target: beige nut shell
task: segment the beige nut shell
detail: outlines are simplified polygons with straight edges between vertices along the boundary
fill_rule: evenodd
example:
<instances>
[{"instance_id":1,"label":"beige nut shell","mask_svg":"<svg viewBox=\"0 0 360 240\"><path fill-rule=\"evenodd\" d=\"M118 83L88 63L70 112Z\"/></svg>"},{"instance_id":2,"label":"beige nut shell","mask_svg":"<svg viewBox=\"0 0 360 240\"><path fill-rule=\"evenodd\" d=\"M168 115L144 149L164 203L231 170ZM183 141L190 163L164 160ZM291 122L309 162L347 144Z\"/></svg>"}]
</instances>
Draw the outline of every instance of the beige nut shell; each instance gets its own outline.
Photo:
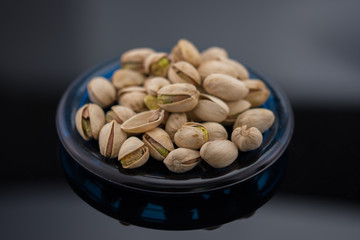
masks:
<instances>
[{"instance_id":1,"label":"beige nut shell","mask_svg":"<svg viewBox=\"0 0 360 240\"><path fill-rule=\"evenodd\" d=\"M133 116L124 122L121 126L121 127L125 132L130 133L143 133L151 130L155 128L160 125L163 120L164 116L164 110L159 111L159 117L154 121L149 121L149 119L159 110L150 110L152 111L147 111L139 113Z\"/></svg>"},{"instance_id":2,"label":"beige nut shell","mask_svg":"<svg viewBox=\"0 0 360 240\"><path fill-rule=\"evenodd\" d=\"M171 114L168 119L165 126L165 130L169 135L172 140L174 140L174 136L176 132L182 125L188 121L186 113L171 113Z\"/></svg>"},{"instance_id":3,"label":"beige nut shell","mask_svg":"<svg viewBox=\"0 0 360 240\"><path fill-rule=\"evenodd\" d=\"M181 61L185 61L191 64L195 67L199 66L201 62L201 56L198 50L193 43L185 39L180 39L177 44L173 49L172 51L172 55L174 59L175 62Z\"/></svg>"},{"instance_id":4,"label":"beige nut shell","mask_svg":"<svg viewBox=\"0 0 360 240\"><path fill-rule=\"evenodd\" d=\"M249 87L249 93L245 98L246 100L250 102L252 107L258 107L264 104L267 100L270 94L269 90L266 86L264 82L258 79L247 79L249 80L244 80L243 82L248 89Z\"/></svg>"},{"instance_id":5,"label":"beige nut shell","mask_svg":"<svg viewBox=\"0 0 360 240\"><path fill-rule=\"evenodd\" d=\"M100 153L104 156L110 158L116 158L118 155L121 146L127 138L127 134L121 129L121 125L119 124L114 120L109 123L105 124L101 130L99 136L99 145ZM112 137L112 143L110 146L109 142L109 140L110 142ZM108 154L109 150L108 148L110 148L110 154Z\"/></svg>"},{"instance_id":6,"label":"beige nut shell","mask_svg":"<svg viewBox=\"0 0 360 240\"><path fill-rule=\"evenodd\" d=\"M148 160L150 155L149 156L149 151L148 149L141 140L136 137L131 137L125 140L125 141L122 145L119 151L118 158L119 161L124 157L129 154L133 152L142 147L144 147L145 151L142 157L138 160L132 164L126 167L123 168L126 168L131 169L139 167L145 164Z\"/></svg>"},{"instance_id":7,"label":"beige nut shell","mask_svg":"<svg viewBox=\"0 0 360 240\"><path fill-rule=\"evenodd\" d=\"M201 84L201 79L199 74L197 70L194 66L187 62L183 61L179 61L171 65L169 69L168 76L169 80L173 83L188 83L192 84L196 86L200 86ZM177 72L178 70L187 76L192 80L192 82L188 82L182 78L181 77Z\"/></svg>"},{"instance_id":8,"label":"beige nut shell","mask_svg":"<svg viewBox=\"0 0 360 240\"><path fill-rule=\"evenodd\" d=\"M123 64L129 62L143 62L148 55L155 52L153 49L149 48L134 48L136 49L131 49L123 53L121 57L121 63Z\"/></svg>"},{"instance_id":9,"label":"beige nut shell","mask_svg":"<svg viewBox=\"0 0 360 240\"><path fill-rule=\"evenodd\" d=\"M112 106L111 109L117 116L122 122L124 122L128 119L136 114L133 110L127 107L118 105L114 105L116 106Z\"/></svg>"},{"instance_id":10,"label":"beige nut shell","mask_svg":"<svg viewBox=\"0 0 360 240\"><path fill-rule=\"evenodd\" d=\"M178 173L182 173L188 171L189 171L195 167L200 161L200 155L199 151L196 151L191 149L181 148L177 148L169 153L167 157L163 161L166 166L170 171ZM196 159L198 160L193 162L192 161Z\"/></svg>"},{"instance_id":11,"label":"beige nut shell","mask_svg":"<svg viewBox=\"0 0 360 240\"><path fill-rule=\"evenodd\" d=\"M228 134L226 129L225 129L223 125L216 122L206 122L202 124L206 127L206 128L208 132L209 136L209 141L213 140L222 139L226 139L228 138Z\"/></svg>"},{"instance_id":12,"label":"beige nut shell","mask_svg":"<svg viewBox=\"0 0 360 240\"><path fill-rule=\"evenodd\" d=\"M222 48L214 46L215 47L211 47L205 50L201 53L201 57L202 61L203 62L211 60L218 60L220 56L221 57L228 58L228 54L226 50Z\"/></svg>"},{"instance_id":13,"label":"beige nut shell","mask_svg":"<svg viewBox=\"0 0 360 240\"><path fill-rule=\"evenodd\" d=\"M119 89L132 86L137 86L143 84L145 79L145 76L138 72L133 70L127 69L119 69L114 72L111 78L113 84L116 89Z\"/></svg>"},{"instance_id":14,"label":"beige nut shell","mask_svg":"<svg viewBox=\"0 0 360 240\"><path fill-rule=\"evenodd\" d=\"M202 80L204 79L211 74L216 73L220 73L228 75L233 77L236 78L238 74L234 66L230 65L225 62L214 60L209 60L211 61L206 61L202 63L201 64L198 68L198 71Z\"/></svg>"},{"instance_id":15,"label":"beige nut shell","mask_svg":"<svg viewBox=\"0 0 360 240\"><path fill-rule=\"evenodd\" d=\"M239 80L244 80L249 79L250 76L248 71L246 67L237 61L232 59L230 59L226 57L219 57L219 60L224 62L229 65L233 67L236 73L236 78L241 79Z\"/></svg>"},{"instance_id":16,"label":"beige nut shell","mask_svg":"<svg viewBox=\"0 0 360 240\"><path fill-rule=\"evenodd\" d=\"M196 118L200 119L202 121L223 122L226 119L229 113L229 108L225 102L218 98L207 94L200 94L200 97L197 105L192 111Z\"/></svg>"},{"instance_id":17,"label":"beige nut shell","mask_svg":"<svg viewBox=\"0 0 360 240\"><path fill-rule=\"evenodd\" d=\"M234 124L233 129L240 127L244 125L247 125L247 127L256 127L262 133L266 131L267 129L271 127L275 120L275 116L273 112L271 110L262 108L253 108L255 109L250 109L240 114L237 118Z\"/></svg>"},{"instance_id":18,"label":"beige nut shell","mask_svg":"<svg viewBox=\"0 0 360 240\"><path fill-rule=\"evenodd\" d=\"M146 95L144 92L134 91L132 92L128 92L121 94L120 98L119 96L118 104L125 107L129 108L136 112L141 112L147 109L147 108L144 102L144 99Z\"/></svg>"},{"instance_id":19,"label":"beige nut shell","mask_svg":"<svg viewBox=\"0 0 360 240\"><path fill-rule=\"evenodd\" d=\"M110 81L103 77L95 77L88 83L87 87L89 98L92 102L97 104L102 107L105 108L109 106L115 101L116 95L116 91L114 87L111 83Z\"/></svg>"},{"instance_id":20,"label":"beige nut shell","mask_svg":"<svg viewBox=\"0 0 360 240\"><path fill-rule=\"evenodd\" d=\"M241 99L237 101L227 102L226 103L228 106L230 111L229 112L228 116L223 122L224 125L227 126L234 124L236 120L236 117L232 117L239 114L247 110L251 107L251 103L246 100L242 99Z\"/></svg>"},{"instance_id":21,"label":"beige nut shell","mask_svg":"<svg viewBox=\"0 0 360 240\"><path fill-rule=\"evenodd\" d=\"M151 77L153 78L146 79L144 85L144 89L145 87L146 91L149 95L156 96L157 96L157 93L162 87L167 86L171 84L170 81L163 77Z\"/></svg>"},{"instance_id":22,"label":"beige nut shell","mask_svg":"<svg viewBox=\"0 0 360 240\"><path fill-rule=\"evenodd\" d=\"M87 108L88 108L89 114L89 119L92 132L92 135L94 139L98 139L99 134L102 127L104 126L105 122L105 114L102 108L96 104L90 103L82 106L77 112L75 118L75 122L76 128L84 140L91 140L85 134L82 127L82 119L83 111Z\"/></svg>"},{"instance_id":23,"label":"beige nut shell","mask_svg":"<svg viewBox=\"0 0 360 240\"><path fill-rule=\"evenodd\" d=\"M187 122L175 133L174 138L175 144L179 147L191 149L196 150L196 149L200 149L202 145L206 143L208 140L204 133L203 133L199 127L202 127L206 129L207 128L203 125L199 123L193 122ZM197 127L193 127L195 126L199 126Z\"/></svg>"},{"instance_id":24,"label":"beige nut shell","mask_svg":"<svg viewBox=\"0 0 360 240\"><path fill-rule=\"evenodd\" d=\"M149 148L150 154L154 159L162 161L164 158L147 140L145 137L147 135L153 139L161 145L170 152L174 150L174 146L170 137L166 131L165 131L161 128L155 128L145 133L142 138L145 145Z\"/></svg>"},{"instance_id":25,"label":"beige nut shell","mask_svg":"<svg viewBox=\"0 0 360 240\"><path fill-rule=\"evenodd\" d=\"M215 168L222 168L228 166L234 162L238 156L238 149L236 145L232 142L228 140L214 140L206 143L201 147L200 152L201 158L205 161L211 166Z\"/></svg>"},{"instance_id":26,"label":"beige nut shell","mask_svg":"<svg viewBox=\"0 0 360 240\"><path fill-rule=\"evenodd\" d=\"M232 142L236 144L240 151L244 152L254 150L261 146L263 139L262 133L256 128L254 127L247 128L246 124L245 126L235 128L232 133L231 138Z\"/></svg>"}]
</instances>

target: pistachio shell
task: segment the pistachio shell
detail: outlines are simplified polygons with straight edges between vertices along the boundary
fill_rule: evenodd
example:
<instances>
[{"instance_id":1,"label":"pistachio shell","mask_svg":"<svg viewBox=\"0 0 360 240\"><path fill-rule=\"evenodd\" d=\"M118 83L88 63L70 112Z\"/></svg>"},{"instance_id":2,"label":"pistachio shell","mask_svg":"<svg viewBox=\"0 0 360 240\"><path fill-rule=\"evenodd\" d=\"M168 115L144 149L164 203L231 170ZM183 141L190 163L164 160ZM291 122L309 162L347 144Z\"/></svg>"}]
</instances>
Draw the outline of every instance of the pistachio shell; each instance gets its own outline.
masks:
<instances>
[{"instance_id":1,"label":"pistachio shell","mask_svg":"<svg viewBox=\"0 0 360 240\"><path fill-rule=\"evenodd\" d=\"M253 150L259 148L263 140L263 138L262 134L257 128L253 127L247 128L246 124L245 126L235 128L232 133L231 138L232 142L236 144L240 151L244 152Z\"/></svg>"},{"instance_id":2,"label":"pistachio shell","mask_svg":"<svg viewBox=\"0 0 360 240\"><path fill-rule=\"evenodd\" d=\"M84 140L89 140L93 138L98 140L99 133L102 127L104 126L105 122L105 115L103 109L99 106L95 104L90 103L82 106L77 112L75 118L75 122L76 128ZM84 131L82 123L83 123L83 118L88 119L90 126L90 135L92 136L88 136Z\"/></svg>"},{"instance_id":3,"label":"pistachio shell","mask_svg":"<svg viewBox=\"0 0 360 240\"><path fill-rule=\"evenodd\" d=\"M119 124L114 120L109 123L105 124L101 130L99 136L99 145L100 153L104 156L110 158L116 158L118 155L121 146L126 139L127 138L127 134L121 129L120 124Z\"/></svg>"},{"instance_id":4,"label":"pistachio shell","mask_svg":"<svg viewBox=\"0 0 360 240\"><path fill-rule=\"evenodd\" d=\"M190 170L194 168L201 160L199 151L197 151L189 149L181 148L177 148L169 153L167 157L164 159L164 163L169 170L173 172L180 173L182 173Z\"/></svg>"},{"instance_id":5,"label":"pistachio shell","mask_svg":"<svg viewBox=\"0 0 360 240\"><path fill-rule=\"evenodd\" d=\"M240 127L244 125L247 125L247 127L256 127L262 133L266 131L269 127L271 127L274 122L275 118L274 113L270 110L262 108L253 108L255 109L250 109L240 114L237 118L233 127L233 129Z\"/></svg>"},{"instance_id":6,"label":"pistachio shell","mask_svg":"<svg viewBox=\"0 0 360 240\"><path fill-rule=\"evenodd\" d=\"M166 78L160 77L152 77L154 78L147 79L144 84L145 90L146 88L147 93L153 96L157 96L157 93L162 87L167 86L171 84Z\"/></svg>"},{"instance_id":7,"label":"pistachio shell","mask_svg":"<svg viewBox=\"0 0 360 240\"><path fill-rule=\"evenodd\" d=\"M207 94L200 94L200 97L197 105L192 111L196 117L204 121L220 122L224 121L227 117L229 113L229 109L225 102L224 102L218 98L212 96Z\"/></svg>"},{"instance_id":8,"label":"pistachio shell","mask_svg":"<svg viewBox=\"0 0 360 240\"><path fill-rule=\"evenodd\" d=\"M215 73L210 75L204 80L203 85L203 86L208 93L217 97L221 98L222 100L229 101L234 101L239 100L243 98L248 94L249 90L242 82L235 78L224 74Z\"/></svg>"},{"instance_id":9,"label":"pistachio shell","mask_svg":"<svg viewBox=\"0 0 360 240\"><path fill-rule=\"evenodd\" d=\"M247 110L251 107L251 104L247 100L241 99L237 101L227 102L226 103L228 106L230 110L228 115L226 119L224 120L223 124L228 126L234 124L235 121L238 115Z\"/></svg>"},{"instance_id":10,"label":"pistachio shell","mask_svg":"<svg viewBox=\"0 0 360 240\"><path fill-rule=\"evenodd\" d=\"M114 72L111 79L113 84L116 89L120 89L125 87L134 86L140 85L144 83L145 77L145 76L138 72L133 70L127 69L119 69Z\"/></svg>"},{"instance_id":11,"label":"pistachio shell","mask_svg":"<svg viewBox=\"0 0 360 240\"><path fill-rule=\"evenodd\" d=\"M141 112L147 109L144 102L144 99L146 95L145 93L141 92L133 91L135 92L129 92L122 94L119 98L119 102L118 100L119 105L130 108L131 109L136 112Z\"/></svg>"},{"instance_id":12,"label":"pistachio shell","mask_svg":"<svg viewBox=\"0 0 360 240\"><path fill-rule=\"evenodd\" d=\"M143 134L143 141L148 148L149 148L150 154L154 159L163 161L162 160L167 156L167 154L173 150L174 150L174 147L169 135L163 129L159 128L155 128ZM156 148L152 143L148 141L147 137L149 137L153 140L157 142L155 143L162 149L156 149ZM163 151L163 155L159 153L161 152L159 151Z\"/></svg>"},{"instance_id":13,"label":"pistachio shell","mask_svg":"<svg viewBox=\"0 0 360 240\"><path fill-rule=\"evenodd\" d=\"M167 121L165 126L165 130L169 135L172 140L174 139L174 136L176 132L183 124L187 122L187 117L186 113L172 113L169 117Z\"/></svg>"},{"instance_id":14,"label":"pistachio shell","mask_svg":"<svg viewBox=\"0 0 360 240\"><path fill-rule=\"evenodd\" d=\"M109 106L115 101L116 95L116 91L114 87L111 83L110 81L103 77L95 77L88 83L87 88L89 96L89 99L94 103L95 103L104 108Z\"/></svg>"},{"instance_id":15,"label":"pistachio shell","mask_svg":"<svg viewBox=\"0 0 360 240\"><path fill-rule=\"evenodd\" d=\"M228 166L233 163L236 159L238 155L238 149L236 145L232 142L228 140L214 140L206 143L202 146L200 150L200 154L201 158L205 161L211 166L215 168L222 168Z\"/></svg>"},{"instance_id":16,"label":"pistachio shell","mask_svg":"<svg viewBox=\"0 0 360 240\"><path fill-rule=\"evenodd\" d=\"M113 112L113 116L109 117L108 116L108 112L106 115L106 120L107 122L111 122L113 120L117 121L120 125L121 124L128 119L136 114L133 110L127 107L116 105L111 107L111 111Z\"/></svg>"},{"instance_id":17,"label":"pistachio shell","mask_svg":"<svg viewBox=\"0 0 360 240\"><path fill-rule=\"evenodd\" d=\"M123 168L126 168L131 169L139 167L145 164L149 158L149 151L148 149L141 140L136 137L130 137L123 143L119 151L118 158L119 161L126 156L140 149L141 148L143 149L143 153L141 157L139 159L128 166L123 166Z\"/></svg>"},{"instance_id":18,"label":"pistachio shell","mask_svg":"<svg viewBox=\"0 0 360 240\"><path fill-rule=\"evenodd\" d=\"M121 59L122 67L126 69L129 69L137 71L143 73L144 71L144 62L147 56L148 56L155 51L149 48L136 48L134 49L129 50L122 54Z\"/></svg>"},{"instance_id":19,"label":"pistachio shell","mask_svg":"<svg viewBox=\"0 0 360 240\"><path fill-rule=\"evenodd\" d=\"M264 82L258 79L249 79L249 80L242 81L248 89L249 87L249 93L245 98L246 100L250 102L252 107L258 107L264 104L267 100L270 94L270 92L267 88Z\"/></svg>"},{"instance_id":20,"label":"pistachio shell","mask_svg":"<svg viewBox=\"0 0 360 240\"><path fill-rule=\"evenodd\" d=\"M204 79L211 74L216 73L220 73L228 75L236 78L238 74L236 69L233 68L235 67L224 62L215 60L209 60L211 61L206 61L202 63L201 64L198 68L198 71L202 80Z\"/></svg>"},{"instance_id":21,"label":"pistachio shell","mask_svg":"<svg viewBox=\"0 0 360 240\"><path fill-rule=\"evenodd\" d=\"M164 117L164 110L163 110L157 109L159 110L154 110L142 112L135 115L124 122L121 126L121 127L125 132L132 133L141 133L149 131L155 128L160 125Z\"/></svg>"},{"instance_id":22,"label":"pistachio shell","mask_svg":"<svg viewBox=\"0 0 360 240\"><path fill-rule=\"evenodd\" d=\"M173 83L188 83L192 84L196 86L200 86L201 84L201 79L199 74L196 68L189 63L184 61L180 61L171 65L169 69L168 76L169 80Z\"/></svg>"},{"instance_id":23,"label":"pistachio shell","mask_svg":"<svg viewBox=\"0 0 360 240\"><path fill-rule=\"evenodd\" d=\"M230 59L226 57L219 57L219 60L222 61L231 66L235 69L237 79L244 80L249 79L249 73L246 67L237 61L232 59Z\"/></svg>"},{"instance_id":24,"label":"pistachio shell","mask_svg":"<svg viewBox=\"0 0 360 240\"><path fill-rule=\"evenodd\" d=\"M175 133L174 138L175 144L179 147L191 149L200 149L201 146L208 141L209 137L209 135L205 126L199 123L191 122L187 122Z\"/></svg>"},{"instance_id":25,"label":"pistachio shell","mask_svg":"<svg viewBox=\"0 0 360 240\"><path fill-rule=\"evenodd\" d=\"M151 53L145 60L144 65L145 73L156 76L166 77L167 75L170 64L170 61L167 53Z\"/></svg>"},{"instance_id":26,"label":"pistachio shell","mask_svg":"<svg viewBox=\"0 0 360 240\"><path fill-rule=\"evenodd\" d=\"M228 54L226 50L222 48L218 47L210 47L202 52L201 55L202 62L208 61L211 60L218 60L219 57L223 57L228 58Z\"/></svg>"},{"instance_id":27,"label":"pistachio shell","mask_svg":"<svg viewBox=\"0 0 360 240\"><path fill-rule=\"evenodd\" d=\"M206 127L206 128L208 132L209 136L209 141L213 140L222 139L226 139L228 138L228 134L226 129L220 124L216 122L206 122L202 124Z\"/></svg>"},{"instance_id":28,"label":"pistachio shell","mask_svg":"<svg viewBox=\"0 0 360 240\"><path fill-rule=\"evenodd\" d=\"M196 67L200 64L201 60L201 56L197 48L189 41L185 39L180 39L177 44L173 49L172 51L172 55L174 59L175 62L181 61L185 61L190 63L191 64Z\"/></svg>"}]
</instances>

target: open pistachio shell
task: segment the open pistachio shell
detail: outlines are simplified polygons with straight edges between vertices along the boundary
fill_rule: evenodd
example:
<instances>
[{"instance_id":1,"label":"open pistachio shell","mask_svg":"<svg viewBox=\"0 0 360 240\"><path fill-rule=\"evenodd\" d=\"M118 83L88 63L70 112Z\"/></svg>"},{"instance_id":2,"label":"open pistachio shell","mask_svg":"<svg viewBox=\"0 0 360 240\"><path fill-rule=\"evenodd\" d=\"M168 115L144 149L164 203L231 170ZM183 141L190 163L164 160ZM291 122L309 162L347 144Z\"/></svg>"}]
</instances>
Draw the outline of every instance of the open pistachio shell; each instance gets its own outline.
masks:
<instances>
[{"instance_id":1,"label":"open pistachio shell","mask_svg":"<svg viewBox=\"0 0 360 240\"><path fill-rule=\"evenodd\" d=\"M232 142L228 140L214 140L206 143L201 147L200 152L201 158L205 161L211 166L215 168L222 168L228 166L233 163L236 159L238 155L238 149L236 145Z\"/></svg>"},{"instance_id":2,"label":"open pistachio shell","mask_svg":"<svg viewBox=\"0 0 360 240\"><path fill-rule=\"evenodd\" d=\"M202 52L201 55L202 62L208 61L211 60L218 60L219 57L223 57L228 58L228 54L226 50L222 48L218 47L210 47Z\"/></svg>"},{"instance_id":3,"label":"open pistachio shell","mask_svg":"<svg viewBox=\"0 0 360 240\"><path fill-rule=\"evenodd\" d=\"M169 135L168 136L167 132L160 128L155 128L145 133L142 138L145 145L149 148L150 154L154 159L162 161L173 149L174 151L174 147Z\"/></svg>"},{"instance_id":4,"label":"open pistachio shell","mask_svg":"<svg viewBox=\"0 0 360 240\"><path fill-rule=\"evenodd\" d=\"M109 123L105 124L101 130L99 136L99 145L100 153L104 156L110 158L116 158L118 155L121 146L127 138L127 134L121 129L120 124L119 124L114 120Z\"/></svg>"},{"instance_id":5,"label":"open pistachio shell","mask_svg":"<svg viewBox=\"0 0 360 240\"><path fill-rule=\"evenodd\" d=\"M151 53L146 59L144 65L145 73L150 75L157 76L166 77L168 73L168 71L170 64L170 60L167 53Z\"/></svg>"},{"instance_id":6,"label":"open pistachio shell","mask_svg":"<svg viewBox=\"0 0 360 240\"><path fill-rule=\"evenodd\" d=\"M177 148L169 153L163 162L170 171L178 173L182 173L190 170L194 168L201 160L199 151L196 151L191 149L181 148Z\"/></svg>"},{"instance_id":7,"label":"open pistachio shell","mask_svg":"<svg viewBox=\"0 0 360 240\"><path fill-rule=\"evenodd\" d=\"M95 103L104 108L110 106L115 101L116 95L116 91L114 87L111 83L110 81L103 77L95 77L88 83L87 88L89 96L89 99L94 103Z\"/></svg>"},{"instance_id":8,"label":"open pistachio shell","mask_svg":"<svg viewBox=\"0 0 360 240\"><path fill-rule=\"evenodd\" d=\"M142 112L135 115L124 122L121 126L121 127L125 132L132 133L141 133L149 131L155 128L160 125L164 117L164 110L163 110L157 109L159 110L154 110Z\"/></svg>"},{"instance_id":9,"label":"open pistachio shell","mask_svg":"<svg viewBox=\"0 0 360 240\"><path fill-rule=\"evenodd\" d=\"M185 61L190 63L191 64L196 67L201 63L201 56L197 48L189 41L185 39L180 39L177 44L172 50L172 55L174 59L175 62L181 61Z\"/></svg>"},{"instance_id":10,"label":"open pistachio shell","mask_svg":"<svg viewBox=\"0 0 360 240\"><path fill-rule=\"evenodd\" d=\"M201 79L199 74L196 68L189 63L184 61L180 61L171 65L169 69L168 76L169 80L173 83L188 83L192 84L196 86L200 86L201 84Z\"/></svg>"},{"instance_id":11,"label":"open pistachio shell","mask_svg":"<svg viewBox=\"0 0 360 240\"><path fill-rule=\"evenodd\" d=\"M202 80L203 80L208 76L211 74L216 73L220 73L228 75L236 78L238 74L236 68L235 70L234 66L230 65L225 62L214 60L209 60L211 61L206 61L202 63L201 64L198 68L198 71Z\"/></svg>"},{"instance_id":12,"label":"open pistachio shell","mask_svg":"<svg viewBox=\"0 0 360 240\"><path fill-rule=\"evenodd\" d=\"M111 79L113 84L116 89L120 89L126 87L132 86L136 86L140 85L144 83L145 77L144 75L136 71L128 69L119 69L114 72Z\"/></svg>"},{"instance_id":13,"label":"open pistachio shell","mask_svg":"<svg viewBox=\"0 0 360 240\"><path fill-rule=\"evenodd\" d=\"M250 128L251 127L256 127L262 133L266 131L267 129L271 127L274 122L275 118L274 114L271 110L262 108L253 108L255 109L251 109L247 110L239 115L236 120L234 124L233 129L245 125Z\"/></svg>"},{"instance_id":14,"label":"open pistachio shell","mask_svg":"<svg viewBox=\"0 0 360 240\"><path fill-rule=\"evenodd\" d=\"M118 92L119 99L118 97L118 101L119 105L127 107L131 109L136 112L141 112L146 110L147 109L145 105L144 100L146 93L145 89L142 87L130 87L122 89Z\"/></svg>"},{"instance_id":15,"label":"open pistachio shell","mask_svg":"<svg viewBox=\"0 0 360 240\"><path fill-rule=\"evenodd\" d=\"M167 86L171 84L166 78L160 77L153 77L151 78L146 80L144 84L145 89L148 94L153 96L157 96L157 93L162 87Z\"/></svg>"},{"instance_id":16,"label":"open pistachio shell","mask_svg":"<svg viewBox=\"0 0 360 240\"><path fill-rule=\"evenodd\" d=\"M243 82L248 89L249 87L249 92L245 99L250 102L252 107L258 107L264 104L267 100L270 94L269 90L266 86L264 82L258 79L250 79L243 81Z\"/></svg>"},{"instance_id":17,"label":"open pistachio shell","mask_svg":"<svg viewBox=\"0 0 360 240\"><path fill-rule=\"evenodd\" d=\"M201 146L209 140L209 134L205 126L199 123L193 122L187 122L175 133L174 138L175 144L179 147L191 149L200 149Z\"/></svg>"},{"instance_id":18,"label":"open pistachio shell","mask_svg":"<svg viewBox=\"0 0 360 240\"><path fill-rule=\"evenodd\" d=\"M123 68L125 69L129 69L143 73L144 71L144 62L145 60L150 54L156 52L152 49L148 48L136 48L127 51L123 53L120 60Z\"/></svg>"},{"instance_id":19,"label":"open pistachio shell","mask_svg":"<svg viewBox=\"0 0 360 240\"><path fill-rule=\"evenodd\" d=\"M136 114L133 110L127 107L117 105L111 107L111 110L106 113L106 122L108 123L114 120L118 123L121 124L128 119Z\"/></svg>"},{"instance_id":20,"label":"open pistachio shell","mask_svg":"<svg viewBox=\"0 0 360 240\"><path fill-rule=\"evenodd\" d=\"M174 140L174 136L176 132L183 124L187 122L187 117L186 113L171 113L171 114L168 119L165 126L165 130L169 135L172 140Z\"/></svg>"},{"instance_id":21,"label":"open pistachio shell","mask_svg":"<svg viewBox=\"0 0 360 240\"><path fill-rule=\"evenodd\" d=\"M98 139L99 133L102 127L104 126L105 122L105 115L103 109L99 106L95 104L90 103L82 106L77 112L75 118L75 122L76 128L84 140Z\"/></svg>"},{"instance_id":22,"label":"open pistachio shell","mask_svg":"<svg viewBox=\"0 0 360 240\"><path fill-rule=\"evenodd\" d=\"M220 122L224 121L227 117L229 113L229 108L226 103L221 100L220 99L207 94L200 94L200 97L197 105L192 111L195 116L203 121Z\"/></svg>"},{"instance_id":23,"label":"open pistachio shell","mask_svg":"<svg viewBox=\"0 0 360 240\"><path fill-rule=\"evenodd\" d=\"M136 137L130 137L123 143L119 151L118 158L118 159L122 165L123 168L130 169L136 168L141 166L145 164L148 160L150 155L149 156L149 151L148 149L141 140Z\"/></svg>"},{"instance_id":24,"label":"open pistachio shell","mask_svg":"<svg viewBox=\"0 0 360 240\"><path fill-rule=\"evenodd\" d=\"M238 115L247 110L251 107L251 103L246 100L242 99L238 100L239 101L226 102L230 110L228 115L226 119L223 122L224 125L229 126L235 123L235 121Z\"/></svg>"},{"instance_id":25,"label":"open pistachio shell","mask_svg":"<svg viewBox=\"0 0 360 240\"><path fill-rule=\"evenodd\" d=\"M223 125L216 122L206 122L202 124L206 127L206 128L208 132L209 136L209 141L213 140L222 139L226 139L228 138L228 134L226 129L223 126Z\"/></svg>"},{"instance_id":26,"label":"open pistachio shell","mask_svg":"<svg viewBox=\"0 0 360 240\"><path fill-rule=\"evenodd\" d=\"M232 142L234 142L238 147L240 151L244 152L253 150L259 148L263 140L263 138L262 134L257 128L253 127L248 128L245 124L244 126L238 127L233 130L231 137Z\"/></svg>"}]
</instances>

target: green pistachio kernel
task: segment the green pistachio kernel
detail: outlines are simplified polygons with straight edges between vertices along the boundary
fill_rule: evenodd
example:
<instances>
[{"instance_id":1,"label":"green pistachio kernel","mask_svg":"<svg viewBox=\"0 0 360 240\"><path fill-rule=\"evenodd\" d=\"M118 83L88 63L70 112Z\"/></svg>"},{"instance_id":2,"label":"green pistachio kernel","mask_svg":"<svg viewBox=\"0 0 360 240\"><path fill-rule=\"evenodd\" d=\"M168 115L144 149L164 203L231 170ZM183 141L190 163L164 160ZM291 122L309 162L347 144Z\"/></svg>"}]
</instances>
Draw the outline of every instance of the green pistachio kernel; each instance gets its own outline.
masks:
<instances>
[{"instance_id":1,"label":"green pistachio kernel","mask_svg":"<svg viewBox=\"0 0 360 240\"><path fill-rule=\"evenodd\" d=\"M84 118L83 116L82 121L82 126L84 133L88 138L92 138L92 134L90 122L89 118Z\"/></svg>"},{"instance_id":2,"label":"green pistachio kernel","mask_svg":"<svg viewBox=\"0 0 360 240\"><path fill-rule=\"evenodd\" d=\"M159 109L159 107L157 103L157 98L154 96L150 95L146 95L144 99L144 102L148 109L150 110L154 110Z\"/></svg>"},{"instance_id":3,"label":"green pistachio kernel","mask_svg":"<svg viewBox=\"0 0 360 240\"><path fill-rule=\"evenodd\" d=\"M197 125L193 126L194 127L199 128L203 133L205 137L205 138L206 143L209 139L209 135L208 132L206 128L202 126L195 126Z\"/></svg>"},{"instance_id":4,"label":"green pistachio kernel","mask_svg":"<svg viewBox=\"0 0 360 240\"><path fill-rule=\"evenodd\" d=\"M125 167L129 166L141 158L144 153L144 152L143 148L140 148L135 151L131 153L128 154L122 158L121 159L120 161L123 167Z\"/></svg>"},{"instance_id":5,"label":"green pistachio kernel","mask_svg":"<svg viewBox=\"0 0 360 240\"><path fill-rule=\"evenodd\" d=\"M166 75L165 71L166 71L168 66L170 63L169 58L168 60L165 56L164 58L161 58L158 62L154 63L150 66L151 73L157 76L162 76Z\"/></svg>"}]
</instances>

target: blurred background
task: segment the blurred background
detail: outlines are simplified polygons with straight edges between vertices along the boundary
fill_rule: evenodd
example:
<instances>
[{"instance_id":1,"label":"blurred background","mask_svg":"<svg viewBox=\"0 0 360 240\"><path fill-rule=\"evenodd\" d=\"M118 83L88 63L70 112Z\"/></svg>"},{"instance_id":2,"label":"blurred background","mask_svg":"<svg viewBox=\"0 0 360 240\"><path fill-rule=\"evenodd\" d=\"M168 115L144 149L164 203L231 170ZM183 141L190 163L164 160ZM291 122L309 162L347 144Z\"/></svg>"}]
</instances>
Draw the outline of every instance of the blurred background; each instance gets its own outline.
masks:
<instances>
[{"instance_id":1,"label":"blurred background","mask_svg":"<svg viewBox=\"0 0 360 240\"><path fill-rule=\"evenodd\" d=\"M280 1L144 1L139 0L127 1L64 0L60 1L6 1L1 3L0 74L1 121L3 142L0 175L1 196L0 201L0 239L76 239L85 237L92 239L103 237L114 239L121 237L146 237L151 239L163 236L178 239L188 237L215 239L221 237L255 239L266 236L278 239L338 239L341 235L349 239L360 239L360 158L358 153L360 109L360 2L348 0ZM287 174L276 196L249 219L236 221L211 232L203 230L177 233L122 226L115 220L96 211L75 195L66 183L58 158L58 140L55 127L55 112L61 96L72 81L85 70L101 62L120 55L128 49L139 47L150 47L158 50L169 51L179 38L185 38L193 42L200 51L212 46L224 47L232 57L259 71L280 85L287 94L293 107L295 119L295 129L292 141L288 149L289 163Z\"/></svg>"}]
</instances>

